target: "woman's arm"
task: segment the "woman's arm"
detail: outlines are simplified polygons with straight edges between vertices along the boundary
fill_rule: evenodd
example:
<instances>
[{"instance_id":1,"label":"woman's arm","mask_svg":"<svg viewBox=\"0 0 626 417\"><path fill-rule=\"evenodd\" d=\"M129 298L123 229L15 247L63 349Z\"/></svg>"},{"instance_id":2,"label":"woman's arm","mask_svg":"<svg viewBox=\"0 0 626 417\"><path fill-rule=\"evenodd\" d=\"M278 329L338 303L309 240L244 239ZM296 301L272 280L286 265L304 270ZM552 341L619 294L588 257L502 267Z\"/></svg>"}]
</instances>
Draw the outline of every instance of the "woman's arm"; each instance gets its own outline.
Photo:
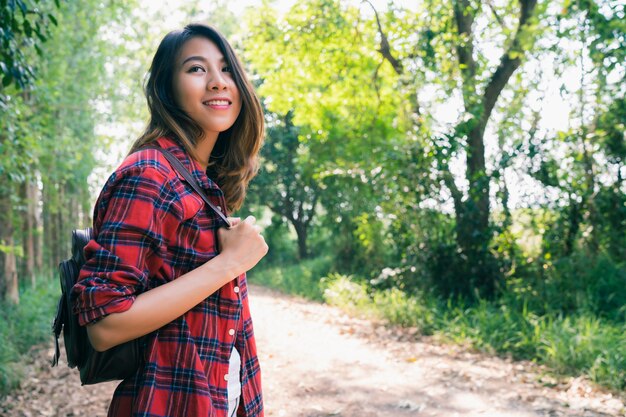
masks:
<instances>
[{"instance_id":1,"label":"woman's arm","mask_svg":"<svg viewBox=\"0 0 626 417\"><path fill-rule=\"evenodd\" d=\"M130 308L124 312L111 314L93 324L86 326L89 338L95 350L102 351L149 333L176 319L233 279L250 269L267 253L268 248L256 225L254 217L250 216L242 222L232 218L235 225L229 229L222 228L218 230L218 237L222 249L221 253L201 266L165 284L138 295Z\"/></svg>"}]
</instances>

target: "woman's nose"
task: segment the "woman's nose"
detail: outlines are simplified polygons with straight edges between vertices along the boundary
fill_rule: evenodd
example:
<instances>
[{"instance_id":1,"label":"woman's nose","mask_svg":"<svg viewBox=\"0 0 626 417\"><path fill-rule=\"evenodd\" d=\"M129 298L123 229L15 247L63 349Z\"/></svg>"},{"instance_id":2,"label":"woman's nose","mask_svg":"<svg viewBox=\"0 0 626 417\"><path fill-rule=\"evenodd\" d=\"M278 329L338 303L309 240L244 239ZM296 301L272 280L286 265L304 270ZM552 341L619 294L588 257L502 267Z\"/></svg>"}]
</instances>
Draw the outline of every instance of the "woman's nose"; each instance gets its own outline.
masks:
<instances>
[{"instance_id":1,"label":"woman's nose","mask_svg":"<svg viewBox=\"0 0 626 417\"><path fill-rule=\"evenodd\" d=\"M228 84L224 73L220 71L215 71L217 72L213 72L209 75L209 79L207 84L207 88L211 90L221 90L227 88Z\"/></svg>"}]
</instances>

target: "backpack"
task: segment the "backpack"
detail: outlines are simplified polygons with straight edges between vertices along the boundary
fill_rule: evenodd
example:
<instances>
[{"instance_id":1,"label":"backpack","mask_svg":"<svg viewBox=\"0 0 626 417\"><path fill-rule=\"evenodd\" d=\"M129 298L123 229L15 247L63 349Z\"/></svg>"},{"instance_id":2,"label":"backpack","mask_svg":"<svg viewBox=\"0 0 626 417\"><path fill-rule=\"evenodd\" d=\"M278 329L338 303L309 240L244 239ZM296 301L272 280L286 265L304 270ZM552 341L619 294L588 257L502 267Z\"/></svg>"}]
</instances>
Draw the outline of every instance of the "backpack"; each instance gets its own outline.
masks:
<instances>
[{"instance_id":1,"label":"backpack","mask_svg":"<svg viewBox=\"0 0 626 417\"><path fill-rule=\"evenodd\" d=\"M56 366L60 357L59 337L62 331L68 365L71 368L77 367L80 372L81 385L86 385L115 380L124 379L133 375L143 362L144 338L137 339L121 344L103 352L96 352L91 345L85 327L79 325L78 318L73 311L73 302L71 298L71 291L78 278L80 270L85 262L83 249L93 236L92 228L74 230L72 234L72 257L59 263L59 274L61 289L61 295L59 299L56 316L53 323L53 330L56 343L52 366Z\"/></svg>"}]
</instances>

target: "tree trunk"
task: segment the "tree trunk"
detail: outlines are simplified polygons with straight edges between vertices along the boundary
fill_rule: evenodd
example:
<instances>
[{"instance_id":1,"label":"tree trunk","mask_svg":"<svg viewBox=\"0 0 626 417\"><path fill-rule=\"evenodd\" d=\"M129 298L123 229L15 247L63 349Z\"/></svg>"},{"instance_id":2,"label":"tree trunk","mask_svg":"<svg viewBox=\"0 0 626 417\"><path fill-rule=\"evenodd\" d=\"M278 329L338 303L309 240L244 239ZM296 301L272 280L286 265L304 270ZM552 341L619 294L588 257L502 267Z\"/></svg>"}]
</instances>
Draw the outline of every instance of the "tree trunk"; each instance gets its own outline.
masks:
<instances>
[{"instance_id":1,"label":"tree trunk","mask_svg":"<svg viewBox=\"0 0 626 417\"><path fill-rule=\"evenodd\" d=\"M7 253L5 253L4 272L7 290L5 299L15 304L19 304L19 289L16 258L13 238L11 235L7 240L7 245L12 249Z\"/></svg>"},{"instance_id":2,"label":"tree trunk","mask_svg":"<svg viewBox=\"0 0 626 417\"><path fill-rule=\"evenodd\" d=\"M457 214L457 242L468 262L466 271L469 279L469 286L461 291L468 294L477 288L484 296L491 296L495 292L498 278L496 271L493 269L494 261L489 249L491 238L491 230L489 222L490 208L489 194L490 184L490 176L486 173L484 141L484 129L473 129L469 135L467 154L467 177L469 181L469 195L463 206L462 212Z\"/></svg>"},{"instance_id":3,"label":"tree trunk","mask_svg":"<svg viewBox=\"0 0 626 417\"><path fill-rule=\"evenodd\" d=\"M43 269L43 222L41 217L42 213L39 207L43 197L38 185L37 180L30 185L32 186L31 191L33 198L32 211L31 215L33 224L33 239L34 247L33 254L35 270L37 273L41 273Z\"/></svg>"},{"instance_id":4,"label":"tree trunk","mask_svg":"<svg viewBox=\"0 0 626 417\"><path fill-rule=\"evenodd\" d=\"M307 236L308 232L306 223L295 221L291 224L293 224L296 231L298 242L298 255L300 260L305 259L309 257L308 247L307 246Z\"/></svg>"},{"instance_id":5,"label":"tree trunk","mask_svg":"<svg viewBox=\"0 0 626 417\"><path fill-rule=\"evenodd\" d=\"M37 185L29 181L24 183L25 206L26 206L23 242L24 250L24 278L29 280L33 288L36 284L35 265L35 230L36 190L34 189Z\"/></svg>"},{"instance_id":6,"label":"tree trunk","mask_svg":"<svg viewBox=\"0 0 626 417\"><path fill-rule=\"evenodd\" d=\"M17 276L17 266L14 243L12 217L12 207L9 190L5 189L0 190L0 245L4 246L0 253L2 269L1 268L3 286L2 290L4 299L16 304L19 303L19 290Z\"/></svg>"},{"instance_id":7,"label":"tree trunk","mask_svg":"<svg viewBox=\"0 0 626 417\"><path fill-rule=\"evenodd\" d=\"M54 256L52 260L53 265L57 265L63 257L63 218L61 210L57 210L54 216L55 222L55 232L53 244L55 249Z\"/></svg>"},{"instance_id":8,"label":"tree trunk","mask_svg":"<svg viewBox=\"0 0 626 417\"><path fill-rule=\"evenodd\" d=\"M490 178L486 170L485 157L484 135L486 127L498 98L512 75L521 64L521 56L525 51L522 46L522 39L526 34L527 25L536 7L537 0L520 0L520 10L517 30L508 47L501 56L499 65L490 78L482 95L478 93L477 63L475 57L473 25L480 6L474 9L474 4L467 0L457 0L453 2L454 17L459 37L456 48L462 81L462 93L465 112L473 117L469 120L460 122L456 129L459 139L467 138L466 157L466 178L469 183L469 197L462 203L458 189L451 180L446 180L455 201L457 228L457 242L462 252L462 269L469 282L459 284L459 291L469 294L477 289L485 296L493 295L497 287L500 273L489 250L491 231L489 222L490 206L489 196Z\"/></svg>"},{"instance_id":9,"label":"tree trunk","mask_svg":"<svg viewBox=\"0 0 626 417\"><path fill-rule=\"evenodd\" d=\"M581 204L577 202L572 193L569 197L569 205L567 219L568 222L564 239L564 255L568 256L572 254L575 248L575 242L580 228L581 216Z\"/></svg>"},{"instance_id":10,"label":"tree trunk","mask_svg":"<svg viewBox=\"0 0 626 417\"><path fill-rule=\"evenodd\" d=\"M55 224L53 211L54 207L54 204L52 200L53 192L51 189L53 188L52 184L46 183L43 190L43 246L42 251L45 268L50 271L55 269L53 260L55 256L54 249Z\"/></svg>"}]
</instances>

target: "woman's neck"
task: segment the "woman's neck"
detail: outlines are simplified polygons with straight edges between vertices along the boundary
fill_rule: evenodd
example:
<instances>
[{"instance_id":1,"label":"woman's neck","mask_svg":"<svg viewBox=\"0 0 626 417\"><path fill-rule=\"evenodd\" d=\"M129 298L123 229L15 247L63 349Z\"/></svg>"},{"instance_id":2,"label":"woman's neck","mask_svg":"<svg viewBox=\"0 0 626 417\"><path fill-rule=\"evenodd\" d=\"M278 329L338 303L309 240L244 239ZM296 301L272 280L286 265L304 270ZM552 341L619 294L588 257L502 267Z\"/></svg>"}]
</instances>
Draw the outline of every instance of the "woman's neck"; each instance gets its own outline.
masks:
<instances>
[{"instance_id":1,"label":"woman's neck","mask_svg":"<svg viewBox=\"0 0 626 417\"><path fill-rule=\"evenodd\" d=\"M218 133L211 133L209 134L205 134L203 138L200 139L196 145L195 149L199 159L198 161L206 172L211 154L216 142L218 138Z\"/></svg>"}]
</instances>

